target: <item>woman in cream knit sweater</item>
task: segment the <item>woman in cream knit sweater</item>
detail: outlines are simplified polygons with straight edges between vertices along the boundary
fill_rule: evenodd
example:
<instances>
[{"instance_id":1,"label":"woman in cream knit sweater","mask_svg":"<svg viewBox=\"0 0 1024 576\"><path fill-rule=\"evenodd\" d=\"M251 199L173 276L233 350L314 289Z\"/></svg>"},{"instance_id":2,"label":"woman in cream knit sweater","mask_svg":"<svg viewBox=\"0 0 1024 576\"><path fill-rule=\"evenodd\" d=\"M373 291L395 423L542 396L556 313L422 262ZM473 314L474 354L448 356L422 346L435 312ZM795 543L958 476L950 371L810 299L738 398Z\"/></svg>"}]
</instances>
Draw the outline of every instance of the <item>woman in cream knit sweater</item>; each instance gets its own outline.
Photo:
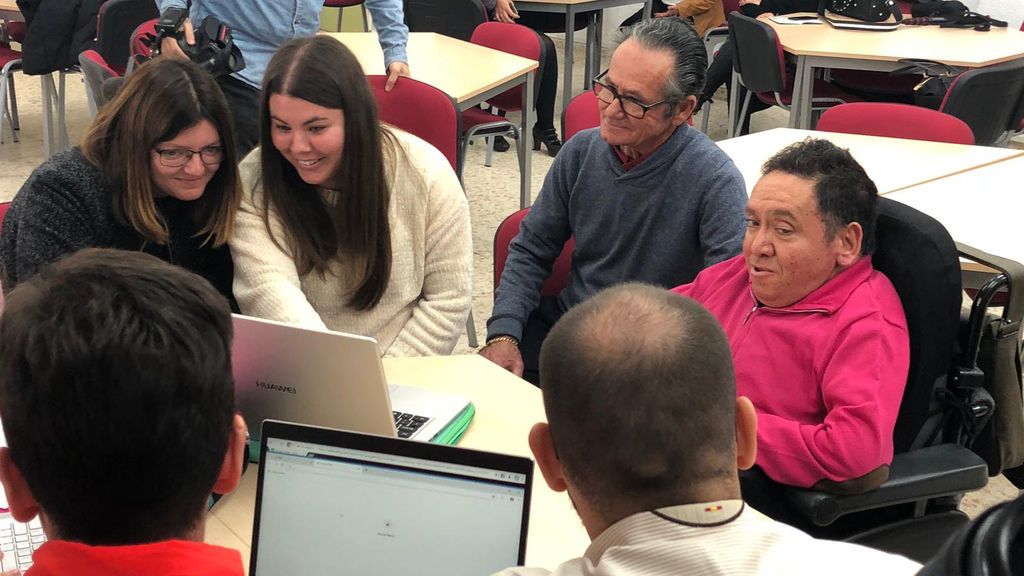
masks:
<instances>
[{"instance_id":1,"label":"woman in cream knit sweater","mask_svg":"<svg viewBox=\"0 0 1024 576\"><path fill-rule=\"evenodd\" d=\"M288 42L273 56L264 79L261 115L261 146L242 162L243 202L237 216L231 250L235 265L234 292L243 314L307 326L373 336L386 356L450 354L468 315L472 256L468 205L454 172L440 152L411 135L379 124L373 97L357 60L341 43L326 37L311 37Z\"/></svg>"}]
</instances>

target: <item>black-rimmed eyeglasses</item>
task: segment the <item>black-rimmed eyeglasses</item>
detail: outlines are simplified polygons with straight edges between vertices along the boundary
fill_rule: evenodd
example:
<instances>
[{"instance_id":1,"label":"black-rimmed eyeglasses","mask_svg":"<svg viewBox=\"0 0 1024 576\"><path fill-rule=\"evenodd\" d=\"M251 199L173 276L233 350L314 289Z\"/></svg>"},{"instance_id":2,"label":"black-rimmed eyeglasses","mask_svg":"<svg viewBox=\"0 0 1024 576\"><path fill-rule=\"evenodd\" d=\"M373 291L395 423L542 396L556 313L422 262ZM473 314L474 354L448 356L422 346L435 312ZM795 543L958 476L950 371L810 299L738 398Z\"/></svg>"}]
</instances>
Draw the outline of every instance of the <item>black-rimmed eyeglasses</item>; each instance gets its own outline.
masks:
<instances>
[{"instance_id":1,"label":"black-rimmed eyeglasses","mask_svg":"<svg viewBox=\"0 0 1024 576\"><path fill-rule=\"evenodd\" d=\"M155 149L154 151L158 154L161 165L168 167L180 167L189 163L194 155L199 154L202 163L208 165L218 164L223 161L224 151L223 146L216 145L214 146L207 146L199 150L195 150L180 148L175 148Z\"/></svg>"},{"instance_id":2,"label":"black-rimmed eyeglasses","mask_svg":"<svg viewBox=\"0 0 1024 576\"><path fill-rule=\"evenodd\" d=\"M649 110L662 104L669 103L673 101L666 98L654 103L646 104L641 102L635 98L630 96L623 96L618 93L617 89L601 81L607 74L607 69L592 80L593 84L593 89L599 101L607 105L611 105L618 98L623 112L629 116L638 119L643 119L645 115Z\"/></svg>"}]
</instances>

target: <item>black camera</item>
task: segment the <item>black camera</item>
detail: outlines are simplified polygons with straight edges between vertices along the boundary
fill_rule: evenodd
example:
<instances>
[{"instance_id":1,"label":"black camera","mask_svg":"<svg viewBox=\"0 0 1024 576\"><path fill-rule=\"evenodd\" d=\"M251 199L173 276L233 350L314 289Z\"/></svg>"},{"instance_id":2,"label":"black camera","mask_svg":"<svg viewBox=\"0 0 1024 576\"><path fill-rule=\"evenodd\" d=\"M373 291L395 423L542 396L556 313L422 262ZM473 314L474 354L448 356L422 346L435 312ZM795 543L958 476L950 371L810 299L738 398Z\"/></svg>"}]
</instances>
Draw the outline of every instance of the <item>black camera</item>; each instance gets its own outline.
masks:
<instances>
[{"instance_id":1,"label":"black camera","mask_svg":"<svg viewBox=\"0 0 1024 576\"><path fill-rule=\"evenodd\" d=\"M186 42L183 26L191 6L190 0L185 8L171 7L162 13L156 24L156 36L147 43L151 49L152 58L159 56L164 38L174 38L181 51L192 61L198 64L215 76L233 73L245 69L245 63L241 51L234 43L229 27L212 16L207 16L198 27L194 28L195 44L190 45Z\"/></svg>"}]
</instances>

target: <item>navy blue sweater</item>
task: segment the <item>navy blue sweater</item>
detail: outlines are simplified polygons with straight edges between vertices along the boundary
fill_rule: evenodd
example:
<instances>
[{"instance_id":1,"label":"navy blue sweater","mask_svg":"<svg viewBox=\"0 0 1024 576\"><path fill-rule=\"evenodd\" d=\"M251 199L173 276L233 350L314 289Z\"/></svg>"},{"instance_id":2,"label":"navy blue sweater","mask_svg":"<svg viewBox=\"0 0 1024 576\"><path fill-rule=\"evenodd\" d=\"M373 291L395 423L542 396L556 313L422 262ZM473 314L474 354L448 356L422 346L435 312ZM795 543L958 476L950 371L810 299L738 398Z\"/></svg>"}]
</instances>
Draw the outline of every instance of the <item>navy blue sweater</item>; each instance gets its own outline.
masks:
<instances>
[{"instance_id":1,"label":"navy blue sweater","mask_svg":"<svg viewBox=\"0 0 1024 576\"><path fill-rule=\"evenodd\" d=\"M510 246L510 253L497 288L493 314L488 322L488 337L507 334L519 339L529 314L538 304L540 287L567 239L574 234L576 243L568 284L558 297L562 308L567 310L606 287L628 281L639 281L667 287L688 283L705 267L739 254L745 229L744 212L747 196L742 176L728 156L704 134L684 125L639 165L626 172L612 148L600 138L599 128L580 132L565 144L547 175L542 190Z\"/></svg>"}]
</instances>

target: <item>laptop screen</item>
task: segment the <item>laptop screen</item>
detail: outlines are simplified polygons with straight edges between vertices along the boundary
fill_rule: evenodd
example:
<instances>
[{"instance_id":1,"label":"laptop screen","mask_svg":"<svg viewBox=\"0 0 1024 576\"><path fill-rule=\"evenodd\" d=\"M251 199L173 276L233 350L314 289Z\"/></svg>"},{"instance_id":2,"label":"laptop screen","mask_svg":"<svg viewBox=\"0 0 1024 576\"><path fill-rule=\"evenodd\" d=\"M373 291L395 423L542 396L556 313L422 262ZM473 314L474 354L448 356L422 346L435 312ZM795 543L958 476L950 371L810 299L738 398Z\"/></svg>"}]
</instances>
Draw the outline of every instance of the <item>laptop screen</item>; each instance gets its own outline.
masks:
<instances>
[{"instance_id":1,"label":"laptop screen","mask_svg":"<svg viewBox=\"0 0 1024 576\"><path fill-rule=\"evenodd\" d=\"M251 572L258 576L288 574L406 575L410 574L483 575L523 563L531 465L505 468L466 462L465 456L483 453L344 432L322 431L371 442L370 449L347 442L328 444L274 437L264 424L265 445L260 474ZM485 454L501 459L531 462L524 459ZM436 459L437 455L456 455L461 458Z\"/></svg>"}]
</instances>

